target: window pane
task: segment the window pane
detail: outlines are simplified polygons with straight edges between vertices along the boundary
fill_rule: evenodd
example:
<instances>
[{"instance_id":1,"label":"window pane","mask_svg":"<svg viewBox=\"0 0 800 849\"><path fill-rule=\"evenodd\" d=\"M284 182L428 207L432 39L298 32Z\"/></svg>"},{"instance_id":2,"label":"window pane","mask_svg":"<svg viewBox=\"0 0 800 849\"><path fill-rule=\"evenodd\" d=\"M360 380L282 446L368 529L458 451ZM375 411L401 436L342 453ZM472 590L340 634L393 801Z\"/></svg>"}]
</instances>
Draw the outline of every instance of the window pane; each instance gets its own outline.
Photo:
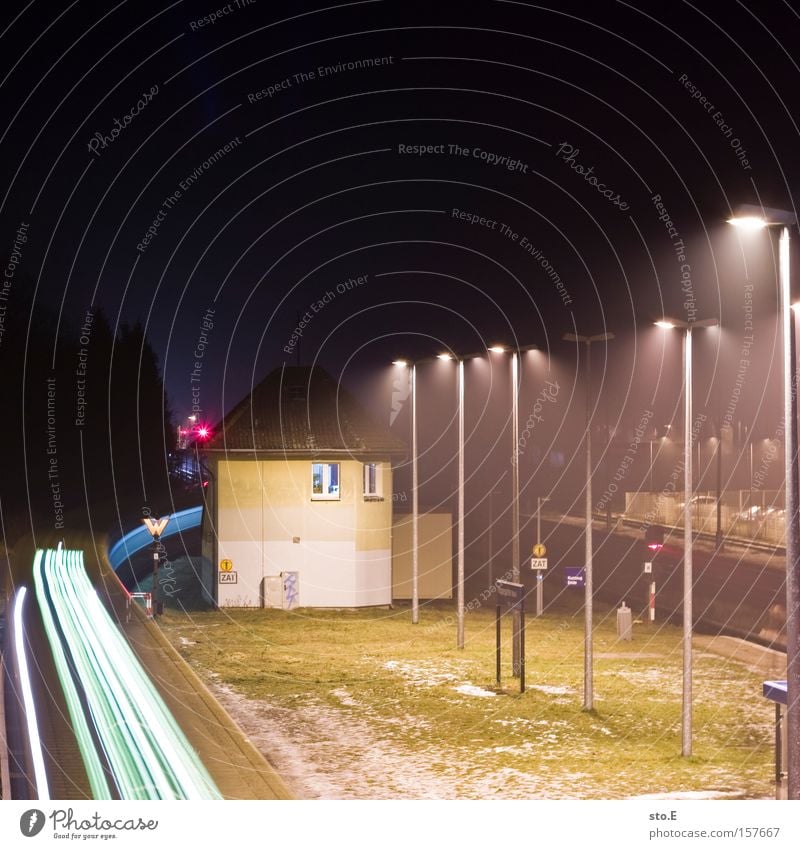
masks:
<instances>
[{"instance_id":1,"label":"window pane","mask_svg":"<svg viewBox=\"0 0 800 849\"><path fill-rule=\"evenodd\" d=\"M368 492L372 495L377 494L377 468L376 464L372 463L368 465Z\"/></svg>"},{"instance_id":2,"label":"window pane","mask_svg":"<svg viewBox=\"0 0 800 849\"><path fill-rule=\"evenodd\" d=\"M329 482L327 490L328 494L339 494L339 463L331 463L333 464L328 464Z\"/></svg>"},{"instance_id":3,"label":"window pane","mask_svg":"<svg viewBox=\"0 0 800 849\"><path fill-rule=\"evenodd\" d=\"M312 464L312 494L319 495L323 495L323 468L322 464Z\"/></svg>"}]
</instances>

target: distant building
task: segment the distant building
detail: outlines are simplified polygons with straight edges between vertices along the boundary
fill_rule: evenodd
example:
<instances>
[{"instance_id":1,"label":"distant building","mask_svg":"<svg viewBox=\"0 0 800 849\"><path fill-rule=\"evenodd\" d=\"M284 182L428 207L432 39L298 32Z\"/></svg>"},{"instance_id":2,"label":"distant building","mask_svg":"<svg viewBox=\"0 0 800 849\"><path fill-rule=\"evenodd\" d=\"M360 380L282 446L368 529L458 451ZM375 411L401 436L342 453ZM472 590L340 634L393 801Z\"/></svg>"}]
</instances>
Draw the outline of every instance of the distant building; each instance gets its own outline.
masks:
<instances>
[{"instance_id":1,"label":"distant building","mask_svg":"<svg viewBox=\"0 0 800 849\"><path fill-rule=\"evenodd\" d=\"M202 449L209 473L203 533L203 553L214 565L216 599L219 606L352 607L392 603L392 461L405 455L407 446L369 418L352 396L319 367L283 367L272 372L224 418Z\"/></svg>"}]
</instances>

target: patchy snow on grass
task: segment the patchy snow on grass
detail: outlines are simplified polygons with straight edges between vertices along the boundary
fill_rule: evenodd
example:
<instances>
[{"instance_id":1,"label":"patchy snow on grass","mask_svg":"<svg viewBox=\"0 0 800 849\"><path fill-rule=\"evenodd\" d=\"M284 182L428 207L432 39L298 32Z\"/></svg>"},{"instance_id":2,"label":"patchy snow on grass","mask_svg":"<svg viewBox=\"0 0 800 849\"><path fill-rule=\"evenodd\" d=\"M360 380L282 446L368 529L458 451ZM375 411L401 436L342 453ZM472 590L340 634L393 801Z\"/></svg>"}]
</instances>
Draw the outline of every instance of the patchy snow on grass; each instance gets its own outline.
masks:
<instances>
[{"instance_id":1,"label":"patchy snow on grass","mask_svg":"<svg viewBox=\"0 0 800 849\"><path fill-rule=\"evenodd\" d=\"M459 680L464 675L463 664L461 668L448 664L425 661L414 663L391 660L383 664L385 669L399 673L411 686L426 687L433 687Z\"/></svg>"},{"instance_id":2,"label":"patchy snow on grass","mask_svg":"<svg viewBox=\"0 0 800 849\"><path fill-rule=\"evenodd\" d=\"M464 695L480 697L496 697L496 693L468 683L464 683L455 688L456 691Z\"/></svg>"},{"instance_id":3,"label":"patchy snow on grass","mask_svg":"<svg viewBox=\"0 0 800 849\"><path fill-rule=\"evenodd\" d=\"M651 800L697 800L726 799L745 798L746 795L744 791L709 791L681 791L660 793L646 794L626 797L630 799Z\"/></svg>"},{"instance_id":4,"label":"patchy snow on grass","mask_svg":"<svg viewBox=\"0 0 800 849\"><path fill-rule=\"evenodd\" d=\"M529 685L527 689L532 689L550 695L566 695L574 692L574 690L565 686L543 685Z\"/></svg>"}]
</instances>

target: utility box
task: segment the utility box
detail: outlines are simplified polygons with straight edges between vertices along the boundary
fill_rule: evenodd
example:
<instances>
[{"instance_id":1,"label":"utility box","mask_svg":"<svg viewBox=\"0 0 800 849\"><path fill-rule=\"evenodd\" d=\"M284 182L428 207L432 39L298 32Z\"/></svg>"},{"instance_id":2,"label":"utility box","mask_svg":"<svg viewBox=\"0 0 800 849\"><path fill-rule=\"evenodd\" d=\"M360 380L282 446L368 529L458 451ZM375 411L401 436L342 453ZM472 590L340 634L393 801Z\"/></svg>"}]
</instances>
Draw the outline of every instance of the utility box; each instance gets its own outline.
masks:
<instances>
[{"instance_id":1,"label":"utility box","mask_svg":"<svg viewBox=\"0 0 800 849\"><path fill-rule=\"evenodd\" d=\"M277 575L263 577L262 586L262 607L267 608L281 608L283 605L283 589L282 591L283 582L281 576Z\"/></svg>"},{"instance_id":2,"label":"utility box","mask_svg":"<svg viewBox=\"0 0 800 849\"><path fill-rule=\"evenodd\" d=\"M281 572L282 586L282 607L287 610L291 610L299 607L299 572L293 571Z\"/></svg>"},{"instance_id":3,"label":"utility box","mask_svg":"<svg viewBox=\"0 0 800 849\"><path fill-rule=\"evenodd\" d=\"M619 639L628 641L632 640L632 613L630 608L623 602L621 606L617 609L617 635Z\"/></svg>"}]
</instances>

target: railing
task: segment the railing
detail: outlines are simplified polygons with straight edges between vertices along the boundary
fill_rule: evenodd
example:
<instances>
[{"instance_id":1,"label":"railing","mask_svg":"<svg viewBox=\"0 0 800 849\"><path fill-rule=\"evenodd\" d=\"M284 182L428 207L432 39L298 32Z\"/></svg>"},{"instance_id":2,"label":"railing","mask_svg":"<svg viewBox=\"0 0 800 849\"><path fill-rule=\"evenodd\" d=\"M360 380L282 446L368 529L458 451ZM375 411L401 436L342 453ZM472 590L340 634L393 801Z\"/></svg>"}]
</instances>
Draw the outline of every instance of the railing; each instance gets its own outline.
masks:
<instances>
[{"instance_id":1,"label":"railing","mask_svg":"<svg viewBox=\"0 0 800 849\"><path fill-rule=\"evenodd\" d=\"M723 492L720 497L720 529L723 536L750 540L783 546L785 542L784 497L781 490L736 490ZM626 496L625 519L640 521L645 525L683 526L685 498L683 492L668 493L658 492L628 492ZM692 526L694 530L714 534L717 529L717 497L714 491L700 491L692 494Z\"/></svg>"}]
</instances>

